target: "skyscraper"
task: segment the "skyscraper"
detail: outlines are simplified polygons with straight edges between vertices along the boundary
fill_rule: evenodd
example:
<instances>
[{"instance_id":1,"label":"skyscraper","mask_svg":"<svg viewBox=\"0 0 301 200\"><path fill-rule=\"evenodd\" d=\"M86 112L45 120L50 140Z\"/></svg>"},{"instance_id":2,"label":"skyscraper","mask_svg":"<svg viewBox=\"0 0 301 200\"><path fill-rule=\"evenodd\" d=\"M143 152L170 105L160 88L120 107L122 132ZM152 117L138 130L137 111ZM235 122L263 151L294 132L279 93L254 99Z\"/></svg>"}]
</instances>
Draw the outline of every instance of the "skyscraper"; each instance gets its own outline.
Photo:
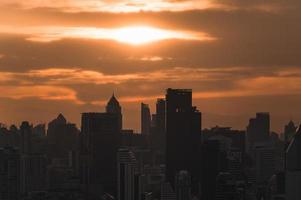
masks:
<instances>
[{"instance_id":1,"label":"skyscraper","mask_svg":"<svg viewBox=\"0 0 301 200\"><path fill-rule=\"evenodd\" d=\"M166 119L165 121L166 116L165 118L166 112L166 103L165 99L159 98L158 100L157 98L156 109L156 126L157 126L159 131L164 133L165 131L165 125L166 127L165 123Z\"/></svg>"},{"instance_id":2,"label":"skyscraper","mask_svg":"<svg viewBox=\"0 0 301 200\"><path fill-rule=\"evenodd\" d=\"M117 168L118 174L117 172L118 182L118 200L134 200L135 188L134 182L135 180L135 175L136 159L134 153L127 148L122 148L118 150L117 157Z\"/></svg>"},{"instance_id":3,"label":"skyscraper","mask_svg":"<svg viewBox=\"0 0 301 200\"><path fill-rule=\"evenodd\" d=\"M21 154L30 154L32 151L32 126L27 121L23 121L20 127L20 146Z\"/></svg>"},{"instance_id":4,"label":"skyscraper","mask_svg":"<svg viewBox=\"0 0 301 200\"><path fill-rule=\"evenodd\" d=\"M18 200L20 196L20 155L19 150L11 147L6 147L4 148L0 148L0 186L1 184L0 191L0 199L3 200Z\"/></svg>"},{"instance_id":5,"label":"skyscraper","mask_svg":"<svg viewBox=\"0 0 301 200\"><path fill-rule=\"evenodd\" d=\"M291 121L286 125L285 124L284 132L285 142L288 143L289 143L294 136L296 132L297 128L294 123L295 122Z\"/></svg>"},{"instance_id":6,"label":"skyscraper","mask_svg":"<svg viewBox=\"0 0 301 200\"><path fill-rule=\"evenodd\" d=\"M172 89L168 88L166 96L166 165L166 179L172 186L174 188L176 174L181 170L185 170L190 173L193 193L198 191L200 180L200 168L201 156L200 152L201 142L201 113L196 108L192 106L192 90L186 89Z\"/></svg>"},{"instance_id":7,"label":"skyscraper","mask_svg":"<svg viewBox=\"0 0 301 200\"><path fill-rule=\"evenodd\" d=\"M48 148L49 150L48 155L50 159L57 158L64 159L68 159L69 152L76 149L78 145L79 130L77 128L75 124L67 122L66 118L62 115L64 114L59 114L55 119L48 123L47 137L48 141Z\"/></svg>"},{"instance_id":8,"label":"skyscraper","mask_svg":"<svg viewBox=\"0 0 301 200\"><path fill-rule=\"evenodd\" d=\"M21 190L22 195L26 195L31 192L44 191L46 190L46 183L47 159L45 155L40 155L37 154L33 155L25 155L21 156L20 164L21 176L21 185L20 183Z\"/></svg>"},{"instance_id":9,"label":"skyscraper","mask_svg":"<svg viewBox=\"0 0 301 200\"><path fill-rule=\"evenodd\" d=\"M121 130L123 126L122 125L122 109L119 102L115 96L113 92L113 94L112 97L111 97L106 106L106 113L116 114L118 117L119 125L121 128Z\"/></svg>"},{"instance_id":10,"label":"skyscraper","mask_svg":"<svg viewBox=\"0 0 301 200\"><path fill-rule=\"evenodd\" d=\"M121 107L115 107L112 105L120 105L113 95L108 104L106 113L82 113L81 144L81 175L82 181L88 193L96 193L101 192L102 189L111 194L116 195L117 191L117 151L121 144L121 125L122 127L121 116Z\"/></svg>"},{"instance_id":11,"label":"skyscraper","mask_svg":"<svg viewBox=\"0 0 301 200\"><path fill-rule=\"evenodd\" d=\"M151 116L149 106L148 104L141 103L141 134L144 135L148 135L150 134L151 122Z\"/></svg>"},{"instance_id":12,"label":"skyscraper","mask_svg":"<svg viewBox=\"0 0 301 200\"><path fill-rule=\"evenodd\" d=\"M260 142L264 142L268 141L270 133L270 118L269 113L256 113L256 118L251 118L247 127L246 138L247 139L246 144L247 151L248 151L252 148L254 144Z\"/></svg>"}]
</instances>

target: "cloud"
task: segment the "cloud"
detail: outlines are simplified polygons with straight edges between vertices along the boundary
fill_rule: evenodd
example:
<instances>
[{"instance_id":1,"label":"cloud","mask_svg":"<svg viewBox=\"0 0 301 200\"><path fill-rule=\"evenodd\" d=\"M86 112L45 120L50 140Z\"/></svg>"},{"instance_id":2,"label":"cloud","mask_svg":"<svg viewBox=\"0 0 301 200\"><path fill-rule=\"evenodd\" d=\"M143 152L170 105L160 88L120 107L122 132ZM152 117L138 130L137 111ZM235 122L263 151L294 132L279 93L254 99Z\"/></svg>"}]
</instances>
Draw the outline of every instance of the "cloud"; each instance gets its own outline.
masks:
<instances>
[{"instance_id":1,"label":"cloud","mask_svg":"<svg viewBox=\"0 0 301 200\"><path fill-rule=\"evenodd\" d=\"M60 0L59 2L55 0L29 0L25 2L21 0L2 0L1 3L7 6L11 5L18 6L22 8L27 9L41 7L58 8L69 12L92 11L98 11L121 12L135 12L143 10L144 11L156 11L167 10L171 11L196 8L201 9L205 9L211 6L210 1L206 0L194 0L180 1L158 0L154 0L151 2L147 0L138 1L136 0L113 0L115 1L107 0L100 1L98 0Z\"/></svg>"},{"instance_id":2,"label":"cloud","mask_svg":"<svg viewBox=\"0 0 301 200\"><path fill-rule=\"evenodd\" d=\"M71 101L75 103L81 104L82 102L77 100L76 96L76 92L68 88L64 87L50 86L51 85L39 86L32 85L28 86L0 86L0 88L2 92L0 95L1 98L21 99L28 98L37 98L43 100L47 100L66 101Z\"/></svg>"},{"instance_id":3,"label":"cloud","mask_svg":"<svg viewBox=\"0 0 301 200\"><path fill-rule=\"evenodd\" d=\"M3 89L7 88L1 97L16 98L14 99L33 97L50 100L69 100L78 103L89 103L102 102L105 100L102 95L99 96L93 91L98 90L102 90L107 87L106 91L111 91L115 88L119 93L123 102L137 102L143 100L147 100L154 99L161 95L158 92L170 87L187 87L191 86L195 91L195 98L215 98L234 97L264 95L286 95L301 94L301 75L301 68L293 68L271 72L267 71L254 73L252 68L239 67L215 69L205 68L200 69L190 68L177 68L147 72L118 75L109 75L96 71L73 68L53 68L36 70L32 70L25 72L1 72L2 77L8 77L2 80ZM92 94L82 96L88 91L92 91ZM135 90L128 89L135 87ZM155 82L155 89L153 86Z\"/></svg>"}]
</instances>

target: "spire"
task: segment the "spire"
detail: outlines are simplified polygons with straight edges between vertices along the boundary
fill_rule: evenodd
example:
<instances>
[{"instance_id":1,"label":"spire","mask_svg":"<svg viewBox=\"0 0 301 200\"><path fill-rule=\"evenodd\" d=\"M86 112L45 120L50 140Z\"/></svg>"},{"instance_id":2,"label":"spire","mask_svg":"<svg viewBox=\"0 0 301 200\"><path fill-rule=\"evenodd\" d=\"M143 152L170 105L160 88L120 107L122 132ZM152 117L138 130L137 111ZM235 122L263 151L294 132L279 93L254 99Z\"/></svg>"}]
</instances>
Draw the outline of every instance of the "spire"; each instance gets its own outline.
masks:
<instances>
[{"instance_id":1,"label":"spire","mask_svg":"<svg viewBox=\"0 0 301 200\"><path fill-rule=\"evenodd\" d=\"M60 113L56 119L57 123L64 124L68 123L67 122L66 118L64 117L62 113Z\"/></svg>"},{"instance_id":2,"label":"spire","mask_svg":"<svg viewBox=\"0 0 301 200\"><path fill-rule=\"evenodd\" d=\"M114 91L110 99L107 104L106 108L106 112L109 113L120 113L121 115L121 107L119 103L119 102L115 96Z\"/></svg>"}]
</instances>

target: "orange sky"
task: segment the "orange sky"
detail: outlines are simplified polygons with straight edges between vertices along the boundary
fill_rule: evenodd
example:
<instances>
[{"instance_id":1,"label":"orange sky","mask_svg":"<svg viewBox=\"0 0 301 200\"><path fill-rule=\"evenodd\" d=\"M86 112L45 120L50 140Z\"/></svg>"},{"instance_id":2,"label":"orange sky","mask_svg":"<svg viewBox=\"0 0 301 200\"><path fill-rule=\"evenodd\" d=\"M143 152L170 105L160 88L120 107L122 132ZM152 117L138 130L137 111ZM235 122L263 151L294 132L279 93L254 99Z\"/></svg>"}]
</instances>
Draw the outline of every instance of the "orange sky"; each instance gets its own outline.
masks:
<instances>
[{"instance_id":1,"label":"orange sky","mask_svg":"<svg viewBox=\"0 0 301 200\"><path fill-rule=\"evenodd\" d=\"M20 122L27 119L34 123L47 122L56 116L59 112L63 112L70 121L80 123L80 112L93 111L102 111L104 104L114 91L123 106L125 123L126 128L133 128L139 130L139 108L141 101L151 104L152 110L156 98L164 96L165 88L192 88L194 92L194 102L203 113L204 126L209 127L217 124L241 129L245 128L249 118L253 117L257 111L267 111L271 113L273 130L281 131L285 123L291 119L300 122L301 115L298 111L301 97L301 27L299 23L301 16L300 10L301 2L297 0L275 0L271 1L253 0L135 0L129 1L117 0L0 0L0 7L0 96L0 121L8 124Z\"/></svg>"}]
</instances>

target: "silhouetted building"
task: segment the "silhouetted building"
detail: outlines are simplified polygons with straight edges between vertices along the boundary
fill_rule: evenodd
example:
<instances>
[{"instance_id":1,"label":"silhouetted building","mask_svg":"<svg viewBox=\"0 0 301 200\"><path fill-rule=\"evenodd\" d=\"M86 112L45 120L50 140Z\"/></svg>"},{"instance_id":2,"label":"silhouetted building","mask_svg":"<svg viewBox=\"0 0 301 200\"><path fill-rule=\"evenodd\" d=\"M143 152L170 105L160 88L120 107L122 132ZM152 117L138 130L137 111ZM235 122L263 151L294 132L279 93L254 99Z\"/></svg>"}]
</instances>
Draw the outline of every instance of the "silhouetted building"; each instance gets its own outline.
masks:
<instances>
[{"instance_id":1,"label":"silhouetted building","mask_svg":"<svg viewBox=\"0 0 301 200\"><path fill-rule=\"evenodd\" d=\"M220 140L211 139L209 140L205 140L202 146L202 176L201 199L210 200L215 198L216 186L216 179L219 173L227 171L227 153L223 147L223 146Z\"/></svg>"},{"instance_id":2,"label":"silhouetted building","mask_svg":"<svg viewBox=\"0 0 301 200\"><path fill-rule=\"evenodd\" d=\"M254 155L255 169L256 175L255 174L257 186L258 185L266 185L267 182L275 172L276 167L275 152L275 148L270 144L262 143L264 144L256 144L253 149Z\"/></svg>"},{"instance_id":3,"label":"silhouetted building","mask_svg":"<svg viewBox=\"0 0 301 200\"><path fill-rule=\"evenodd\" d=\"M87 192L91 193L96 192L101 192L102 189L107 192L111 194L116 195L117 191L117 151L121 144L121 130L120 115L117 113L82 113L81 154L81 171L82 183L85 185Z\"/></svg>"},{"instance_id":4,"label":"silhouetted building","mask_svg":"<svg viewBox=\"0 0 301 200\"><path fill-rule=\"evenodd\" d=\"M117 162L118 168L117 166L118 174L118 200L134 200L135 194L135 175L136 159L134 153L127 148L123 148L118 150L117 157Z\"/></svg>"},{"instance_id":5,"label":"silhouetted building","mask_svg":"<svg viewBox=\"0 0 301 200\"><path fill-rule=\"evenodd\" d=\"M47 137L48 141L48 146L49 150L48 153L49 159L60 158L68 159L69 151L76 150L78 147L78 143L79 131L76 126L75 124L69 123L67 121L65 117L61 114L59 114L57 118L48 123Z\"/></svg>"},{"instance_id":6,"label":"silhouetted building","mask_svg":"<svg viewBox=\"0 0 301 200\"><path fill-rule=\"evenodd\" d=\"M34 136L41 137L45 137L46 135L46 129L45 124L39 124L35 126L32 131Z\"/></svg>"},{"instance_id":7,"label":"silhouetted building","mask_svg":"<svg viewBox=\"0 0 301 200\"><path fill-rule=\"evenodd\" d=\"M192 192L197 192L199 188L201 163L201 156L200 152L201 142L201 113L196 108L192 106L192 90L186 89L167 89L166 100L166 179L172 186L174 188L176 174L181 170L185 170L190 173L192 181Z\"/></svg>"},{"instance_id":8,"label":"silhouetted building","mask_svg":"<svg viewBox=\"0 0 301 200\"><path fill-rule=\"evenodd\" d=\"M144 135L148 135L150 134L151 122L151 116L150 112L149 105L142 103L141 104L141 134Z\"/></svg>"},{"instance_id":9,"label":"silhouetted building","mask_svg":"<svg viewBox=\"0 0 301 200\"><path fill-rule=\"evenodd\" d=\"M22 155L21 158L20 166L21 170L21 182L20 187L21 185L21 191L22 195L26 195L31 192L44 191L46 191L46 185L47 161L46 156L42 155Z\"/></svg>"},{"instance_id":10,"label":"silhouetted building","mask_svg":"<svg viewBox=\"0 0 301 200\"><path fill-rule=\"evenodd\" d=\"M0 148L0 199L3 200L18 200L20 196L20 154L18 150L18 149L11 147Z\"/></svg>"},{"instance_id":11,"label":"silhouetted building","mask_svg":"<svg viewBox=\"0 0 301 200\"><path fill-rule=\"evenodd\" d=\"M289 143L294 136L296 132L297 128L294 123L295 122L291 121L286 125L285 124L284 133L284 138L286 143Z\"/></svg>"},{"instance_id":12,"label":"silhouetted building","mask_svg":"<svg viewBox=\"0 0 301 200\"><path fill-rule=\"evenodd\" d=\"M183 171L178 172L176 176L175 191L176 189L176 199L179 200L191 200L192 196L191 195L191 177L188 171L181 170Z\"/></svg>"},{"instance_id":13,"label":"silhouetted building","mask_svg":"<svg viewBox=\"0 0 301 200\"><path fill-rule=\"evenodd\" d=\"M32 153L32 126L28 124L30 123L25 121L21 123L20 130L20 150L21 154L28 154Z\"/></svg>"},{"instance_id":14,"label":"silhouetted building","mask_svg":"<svg viewBox=\"0 0 301 200\"><path fill-rule=\"evenodd\" d=\"M249 124L247 127L247 133L246 137L247 141L247 151L248 151L252 148L255 143L260 142L264 142L269 140L270 130L270 118L269 113L256 113L256 118L253 118L249 120Z\"/></svg>"},{"instance_id":15,"label":"silhouetted building","mask_svg":"<svg viewBox=\"0 0 301 200\"><path fill-rule=\"evenodd\" d=\"M267 199L272 200L285 200L285 172L279 172L275 174L274 174L271 178L268 183L267 198Z\"/></svg>"},{"instance_id":16,"label":"silhouetted building","mask_svg":"<svg viewBox=\"0 0 301 200\"><path fill-rule=\"evenodd\" d=\"M242 180L243 178L244 159L245 155L245 131L233 130L229 127L219 127L217 126L210 129L206 129L202 131L202 136L204 140L216 140L220 142L220 146L222 146L223 150L227 155L227 161L226 168L225 170L233 175L236 180Z\"/></svg>"},{"instance_id":17,"label":"silhouetted building","mask_svg":"<svg viewBox=\"0 0 301 200\"><path fill-rule=\"evenodd\" d=\"M238 191L237 191L235 178L229 173L225 172L220 172L222 173L219 173L216 179L216 189L215 200L240 200Z\"/></svg>"},{"instance_id":18,"label":"silhouetted building","mask_svg":"<svg viewBox=\"0 0 301 200\"><path fill-rule=\"evenodd\" d=\"M156 108L156 125L158 129L161 133L165 133L166 126L165 121L166 123L166 103L165 99L157 99Z\"/></svg>"},{"instance_id":19,"label":"silhouetted building","mask_svg":"<svg viewBox=\"0 0 301 200\"><path fill-rule=\"evenodd\" d=\"M301 183L301 126L300 126L297 131L297 132L291 141L287 149L286 154L286 200L300 200L301 198L301 191L300 187Z\"/></svg>"},{"instance_id":20,"label":"silhouetted building","mask_svg":"<svg viewBox=\"0 0 301 200\"><path fill-rule=\"evenodd\" d=\"M118 117L119 124L118 126L122 128L123 127L122 120L122 109L120 105L118 100L116 98L114 94L114 92L112 96L113 97L111 97L106 106L106 113L116 114Z\"/></svg>"}]
</instances>

